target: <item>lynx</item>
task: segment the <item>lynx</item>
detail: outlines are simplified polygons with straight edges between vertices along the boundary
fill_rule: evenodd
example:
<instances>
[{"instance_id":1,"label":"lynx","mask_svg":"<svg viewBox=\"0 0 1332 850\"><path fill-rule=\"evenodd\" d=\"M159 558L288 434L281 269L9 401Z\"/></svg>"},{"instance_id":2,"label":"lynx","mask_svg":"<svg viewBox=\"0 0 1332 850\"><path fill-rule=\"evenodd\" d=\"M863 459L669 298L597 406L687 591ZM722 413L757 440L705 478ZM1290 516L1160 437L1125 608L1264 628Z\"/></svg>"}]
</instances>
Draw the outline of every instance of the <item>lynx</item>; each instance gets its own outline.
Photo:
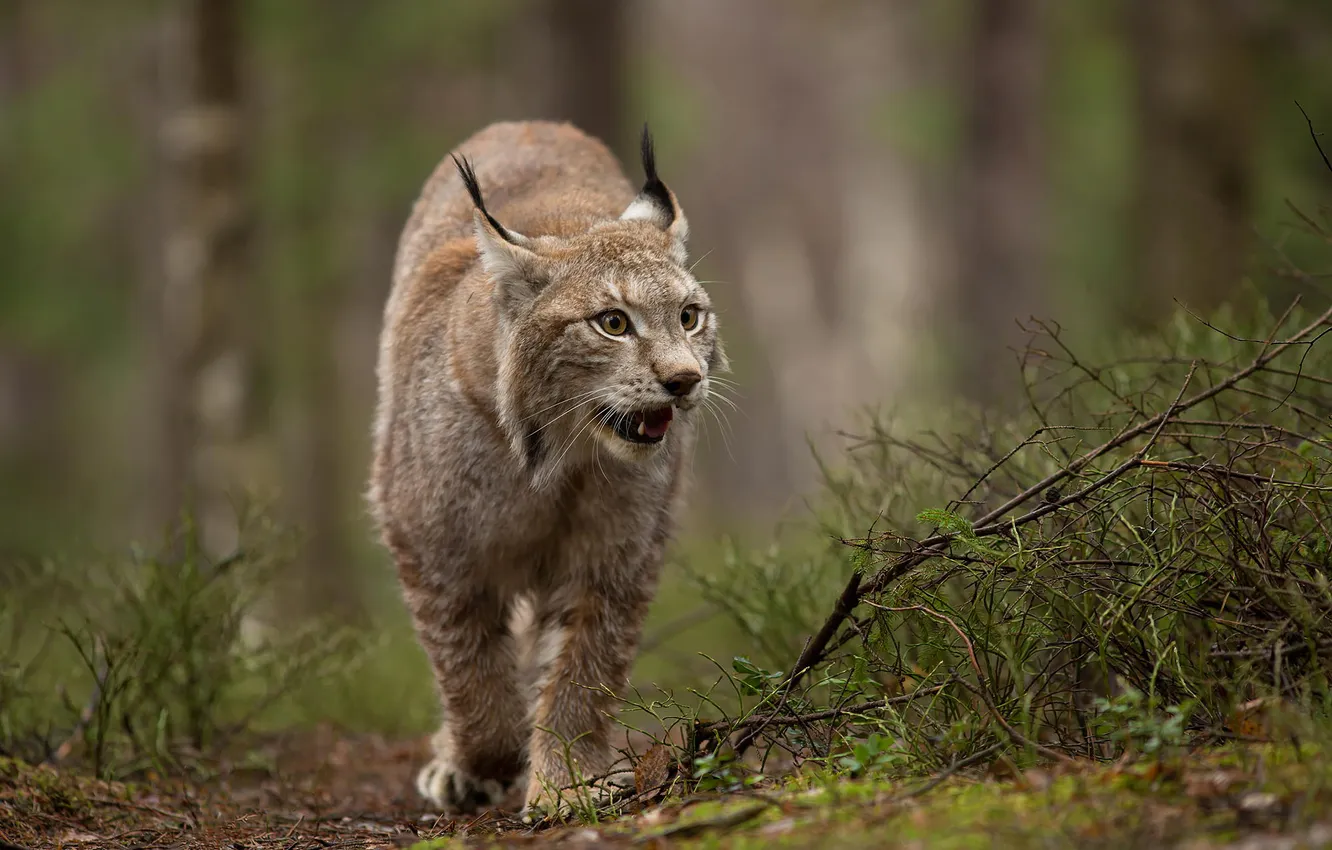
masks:
<instances>
[{"instance_id":1,"label":"lynx","mask_svg":"<svg viewBox=\"0 0 1332 850\"><path fill-rule=\"evenodd\" d=\"M391 553L420 642L433 665L443 713L432 762L417 775L419 792L446 812L466 812L499 805L522 788L527 810L568 807L567 790L582 777L603 777L613 762L610 692L626 683L645 615L681 504L700 411L726 362L709 296L686 266L688 225L675 196L658 177L648 129L642 135L643 186L636 194L606 147L568 124L495 123L468 139L428 179L401 237L385 312L378 366L379 393L369 500L384 543Z\"/></svg>"}]
</instances>

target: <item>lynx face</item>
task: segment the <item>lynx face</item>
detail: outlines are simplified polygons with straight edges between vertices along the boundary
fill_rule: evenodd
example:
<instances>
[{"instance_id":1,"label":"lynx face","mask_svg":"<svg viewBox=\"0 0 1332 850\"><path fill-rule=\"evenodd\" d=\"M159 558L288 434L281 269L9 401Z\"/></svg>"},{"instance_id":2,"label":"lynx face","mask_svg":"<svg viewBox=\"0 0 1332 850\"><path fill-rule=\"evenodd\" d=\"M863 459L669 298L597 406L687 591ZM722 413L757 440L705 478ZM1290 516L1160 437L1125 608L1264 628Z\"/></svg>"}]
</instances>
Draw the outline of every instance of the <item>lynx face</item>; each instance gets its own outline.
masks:
<instances>
[{"instance_id":1,"label":"lynx face","mask_svg":"<svg viewBox=\"0 0 1332 850\"><path fill-rule=\"evenodd\" d=\"M589 437L624 461L649 458L666 442L677 419L685 419L706 399L710 374L720 363L716 319L706 292L669 254L651 225L625 221L568 244L566 259L554 262L548 290L510 323L505 368L542 379L510 386L512 408L532 420L522 434L526 451L568 450L568 443Z\"/></svg>"},{"instance_id":2,"label":"lynx face","mask_svg":"<svg viewBox=\"0 0 1332 850\"><path fill-rule=\"evenodd\" d=\"M666 267L646 281L629 275L610 280L603 303L588 305L600 309L585 321L581 339L586 351L605 365L592 381L607 388L597 408L598 435L615 453L626 456L625 448L636 454L656 448L667 435L677 409L686 415L707 397L709 375L716 356L716 321L705 291L685 271Z\"/></svg>"},{"instance_id":3,"label":"lynx face","mask_svg":"<svg viewBox=\"0 0 1332 850\"><path fill-rule=\"evenodd\" d=\"M565 461L600 447L624 462L641 462L658 453L707 399L711 374L727 365L718 336L718 323L707 293L685 266L687 224L673 196L656 177L649 148L643 151L649 183L619 219L603 223L573 238L528 237L506 229L486 212L469 165L459 163L476 205L476 233L482 260L494 282L501 327L498 392L501 418L513 448L538 481Z\"/></svg>"}]
</instances>

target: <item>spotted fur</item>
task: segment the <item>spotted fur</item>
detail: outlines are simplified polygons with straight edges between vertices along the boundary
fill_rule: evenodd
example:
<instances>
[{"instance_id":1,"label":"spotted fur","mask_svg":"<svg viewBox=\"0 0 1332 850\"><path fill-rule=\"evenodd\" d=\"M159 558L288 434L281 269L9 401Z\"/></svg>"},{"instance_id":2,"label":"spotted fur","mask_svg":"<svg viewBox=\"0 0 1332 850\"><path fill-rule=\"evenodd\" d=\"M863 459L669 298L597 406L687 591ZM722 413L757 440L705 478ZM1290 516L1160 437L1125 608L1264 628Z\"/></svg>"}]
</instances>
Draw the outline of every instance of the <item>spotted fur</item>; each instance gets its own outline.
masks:
<instances>
[{"instance_id":1,"label":"spotted fur","mask_svg":"<svg viewBox=\"0 0 1332 850\"><path fill-rule=\"evenodd\" d=\"M611 764L607 696L589 688L624 685L681 501L700 403L726 363L708 296L686 267L687 223L674 196L658 178L646 128L643 150L647 184L636 194L606 147L567 124L526 122L493 124L463 143L426 182L401 238L384 319L378 368L379 392L369 498L384 543L392 554L417 634L434 667L443 712L434 761L422 771L417 785L436 805L455 813L497 804L510 788L522 788L527 804L545 802L576 773L597 776ZM674 418L660 443L649 445L618 435L610 428L636 410L673 406ZM635 332L616 338L598 330L597 317L608 310L624 310ZM700 380L679 397L668 390L669 379L684 373ZM700 308L704 321L692 334L682 326L682 308Z\"/></svg>"}]
</instances>

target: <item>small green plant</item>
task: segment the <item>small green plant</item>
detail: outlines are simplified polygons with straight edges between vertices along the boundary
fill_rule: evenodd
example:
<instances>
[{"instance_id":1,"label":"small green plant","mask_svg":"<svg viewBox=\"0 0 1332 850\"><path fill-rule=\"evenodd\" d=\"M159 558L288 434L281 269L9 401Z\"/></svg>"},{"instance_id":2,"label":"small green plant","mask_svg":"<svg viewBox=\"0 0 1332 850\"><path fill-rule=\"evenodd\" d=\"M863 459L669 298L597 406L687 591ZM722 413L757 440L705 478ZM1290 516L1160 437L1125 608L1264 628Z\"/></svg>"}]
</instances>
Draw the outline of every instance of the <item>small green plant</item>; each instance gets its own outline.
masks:
<instances>
[{"instance_id":1,"label":"small green plant","mask_svg":"<svg viewBox=\"0 0 1332 850\"><path fill-rule=\"evenodd\" d=\"M548 727L537 725L538 730L555 737L561 748L561 758L569 777L568 785L559 788L545 778L541 779L543 804L539 807L544 815L554 821L571 817L582 824L590 826L598 824L607 817L613 817L619 809L620 797L633 784L621 785L614 773L610 776L589 776L573 754L574 745L586 735L581 735L568 739Z\"/></svg>"},{"instance_id":2,"label":"small green plant","mask_svg":"<svg viewBox=\"0 0 1332 850\"><path fill-rule=\"evenodd\" d=\"M868 737L856 742L849 754L840 757L836 763L850 775L857 777L876 770L899 766L908 760L909 756L901 751L894 738L876 733L871 733Z\"/></svg>"},{"instance_id":3,"label":"small green plant","mask_svg":"<svg viewBox=\"0 0 1332 850\"><path fill-rule=\"evenodd\" d=\"M1100 723L1110 740L1119 742L1132 751L1161 756L1185 743L1186 727L1193 707L1192 703L1162 706L1158 698L1144 695L1142 691L1130 688L1123 693L1110 698L1098 697L1094 703Z\"/></svg>"},{"instance_id":4,"label":"small green plant","mask_svg":"<svg viewBox=\"0 0 1332 850\"><path fill-rule=\"evenodd\" d=\"M149 769L159 772L203 769L207 759L250 730L307 679L338 676L355 667L358 643L347 630L314 620L277 628L263 621L262 605L274 591L273 581L291 552L286 535L256 516L242 516L242 546L230 556L215 561L203 555L193 526L186 521L160 553L133 552L131 557L59 570L37 570L6 599L29 600L39 615L26 617L8 633L10 645L0 676L0 749L32 758L82 758L100 777L117 778ZM19 623L12 611L0 610L0 622Z\"/></svg>"},{"instance_id":5,"label":"small green plant","mask_svg":"<svg viewBox=\"0 0 1332 850\"><path fill-rule=\"evenodd\" d=\"M767 670L755 664L745 657L737 656L732 659L732 667L735 674L733 678L742 694L754 696L764 696L770 694L783 677L783 672Z\"/></svg>"},{"instance_id":6,"label":"small green plant","mask_svg":"<svg viewBox=\"0 0 1332 850\"><path fill-rule=\"evenodd\" d=\"M724 748L719 750L694 757L692 776L697 791L729 793L753 786L762 780L762 775L745 770L736 758L733 750Z\"/></svg>"},{"instance_id":7,"label":"small green plant","mask_svg":"<svg viewBox=\"0 0 1332 850\"><path fill-rule=\"evenodd\" d=\"M941 533L954 536L975 554L994 557L1000 553L992 546L986 545L976 533L970 520L951 511L939 509L926 509L917 514L916 520L922 524L936 527Z\"/></svg>"}]
</instances>

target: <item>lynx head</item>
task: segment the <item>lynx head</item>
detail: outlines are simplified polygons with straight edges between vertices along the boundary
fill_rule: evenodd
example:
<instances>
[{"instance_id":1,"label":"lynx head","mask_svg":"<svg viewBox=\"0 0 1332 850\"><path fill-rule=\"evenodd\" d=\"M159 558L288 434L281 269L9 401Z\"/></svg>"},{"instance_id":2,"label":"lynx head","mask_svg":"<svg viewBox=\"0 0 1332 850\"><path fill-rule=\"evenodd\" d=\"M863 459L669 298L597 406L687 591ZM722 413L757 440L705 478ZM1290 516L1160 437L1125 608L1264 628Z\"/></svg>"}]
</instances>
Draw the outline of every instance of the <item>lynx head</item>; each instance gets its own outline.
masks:
<instances>
[{"instance_id":1,"label":"lynx head","mask_svg":"<svg viewBox=\"0 0 1332 850\"><path fill-rule=\"evenodd\" d=\"M667 447L708 396L711 376L727 367L710 298L687 267L687 222L675 197L657 175L651 137L645 125L642 138L642 163L647 178L640 192L618 218L601 221L573 237L527 236L506 228L487 211L476 177L467 160L455 160L474 204L475 231L482 265L491 279L500 328L498 394L501 420L515 453L537 482L550 480L565 463L592 459L600 447L623 462L643 462Z\"/></svg>"}]
</instances>

